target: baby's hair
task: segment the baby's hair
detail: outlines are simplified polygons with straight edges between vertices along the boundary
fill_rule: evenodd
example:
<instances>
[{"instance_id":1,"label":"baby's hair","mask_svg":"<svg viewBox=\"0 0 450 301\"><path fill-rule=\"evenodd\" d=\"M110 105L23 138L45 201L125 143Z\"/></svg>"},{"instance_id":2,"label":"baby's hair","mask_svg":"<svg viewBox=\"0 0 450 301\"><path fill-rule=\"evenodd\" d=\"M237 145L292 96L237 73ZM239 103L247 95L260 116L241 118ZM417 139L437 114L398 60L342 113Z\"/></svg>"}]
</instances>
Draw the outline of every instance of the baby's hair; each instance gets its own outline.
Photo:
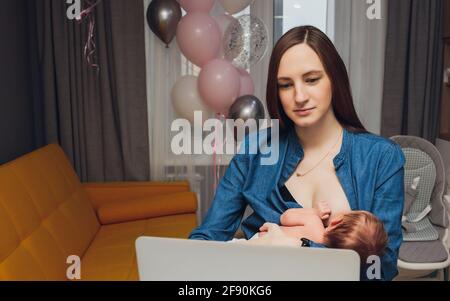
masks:
<instances>
[{"instance_id":1,"label":"baby's hair","mask_svg":"<svg viewBox=\"0 0 450 301\"><path fill-rule=\"evenodd\" d=\"M333 229L325 233L324 238L324 244L331 248L350 249L356 251L359 255L362 263L365 264L369 256L373 255L382 256L388 243L388 237L382 222L374 215L366 211L353 211L344 215L342 222Z\"/></svg>"}]
</instances>

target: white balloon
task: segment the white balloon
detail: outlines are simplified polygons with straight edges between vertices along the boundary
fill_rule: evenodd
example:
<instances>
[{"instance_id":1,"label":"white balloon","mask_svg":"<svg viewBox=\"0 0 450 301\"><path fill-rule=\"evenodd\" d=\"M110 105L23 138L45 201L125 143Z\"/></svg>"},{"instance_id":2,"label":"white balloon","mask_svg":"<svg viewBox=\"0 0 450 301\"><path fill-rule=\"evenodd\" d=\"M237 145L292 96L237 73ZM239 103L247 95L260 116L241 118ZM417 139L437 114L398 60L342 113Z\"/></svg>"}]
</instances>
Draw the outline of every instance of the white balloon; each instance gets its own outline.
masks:
<instances>
[{"instance_id":1,"label":"white balloon","mask_svg":"<svg viewBox=\"0 0 450 301\"><path fill-rule=\"evenodd\" d=\"M197 77L191 75L187 75L182 77L178 79L176 83L173 87L171 93L171 98L173 107L176 113L180 117L189 120L193 125L194 121L194 111L203 111L202 115L204 119L209 117L212 113L204 103L198 91L197 84Z\"/></svg>"},{"instance_id":2,"label":"white balloon","mask_svg":"<svg viewBox=\"0 0 450 301\"><path fill-rule=\"evenodd\" d=\"M255 0L219 0L220 3L225 10L227 12L230 14L235 14L243 10L253 2Z\"/></svg>"}]
</instances>

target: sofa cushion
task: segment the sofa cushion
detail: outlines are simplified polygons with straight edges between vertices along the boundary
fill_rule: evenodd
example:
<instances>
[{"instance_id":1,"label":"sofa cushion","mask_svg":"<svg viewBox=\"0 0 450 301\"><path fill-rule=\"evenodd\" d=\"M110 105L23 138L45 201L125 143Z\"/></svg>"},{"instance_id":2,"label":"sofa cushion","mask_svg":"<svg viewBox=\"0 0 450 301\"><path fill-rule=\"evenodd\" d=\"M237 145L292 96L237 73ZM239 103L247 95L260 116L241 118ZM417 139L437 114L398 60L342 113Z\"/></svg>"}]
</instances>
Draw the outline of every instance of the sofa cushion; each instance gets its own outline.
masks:
<instances>
[{"instance_id":1,"label":"sofa cushion","mask_svg":"<svg viewBox=\"0 0 450 301\"><path fill-rule=\"evenodd\" d=\"M196 227L196 214L181 214L131 222L102 226L81 262L81 280L138 280L135 245L136 239L141 236L148 236L182 238L188 238L190 230Z\"/></svg>"},{"instance_id":2,"label":"sofa cushion","mask_svg":"<svg viewBox=\"0 0 450 301\"><path fill-rule=\"evenodd\" d=\"M197 206L195 193L191 192L178 192L178 193L159 195L150 196L142 198L127 200L113 201L102 206L98 210L98 215L101 225L126 222L149 218L171 215L191 213L196 211Z\"/></svg>"},{"instance_id":3,"label":"sofa cushion","mask_svg":"<svg viewBox=\"0 0 450 301\"><path fill-rule=\"evenodd\" d=\"M79 180L61 149L56 145L50 145L0 167L0 279L43 279L66 280L67 257L71 255L83 256L100 227L95 213Z\"/></svg>"}]
</instances>

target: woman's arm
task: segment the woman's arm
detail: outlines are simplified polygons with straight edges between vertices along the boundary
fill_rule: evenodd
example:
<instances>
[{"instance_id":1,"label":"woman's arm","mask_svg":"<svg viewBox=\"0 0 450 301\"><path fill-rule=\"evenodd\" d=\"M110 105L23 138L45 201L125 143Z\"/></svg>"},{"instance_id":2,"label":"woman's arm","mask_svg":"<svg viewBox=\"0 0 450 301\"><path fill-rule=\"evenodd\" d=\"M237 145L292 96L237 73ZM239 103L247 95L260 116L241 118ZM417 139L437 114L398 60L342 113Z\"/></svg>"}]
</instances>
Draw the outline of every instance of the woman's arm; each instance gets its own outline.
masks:
<instances>
[{"instance_id":1,"label":"woman's arm","mask_svg":"<svg viewBox=\"0 0 450 301\"><path fill-rule=\"evenodd\" d=\"M401 226L401 221L404 202L404 167L405 159L401 148L397 145L392 144L384 153L377 169L376 187L372 204L371 212L376 216L384 223L384 227L388 235L389 240L387 249L384 256L381 259L381 275L383 280L392 280L398 273L397 262L400 246L403 240ZM363 273L367 278L367 273ZM369 267L371 263L368 263Z\"/></svg>"},{"instance_id":2,"label":"woman's arm","mask_svg":"<svg viewBox=\"0 0 450 301\"><path fill-rule=\"evenodd\" d=\"M249 167L249 156L242 154L236 154L232 160L224 176L220 182L216 190L214 199L205 219L200 227L196 228L190 235L189 239L225 241L232 239L240 224L244 212L246 208L246 203L242 195L242 191Z\"/></svg>"}]
</instances>

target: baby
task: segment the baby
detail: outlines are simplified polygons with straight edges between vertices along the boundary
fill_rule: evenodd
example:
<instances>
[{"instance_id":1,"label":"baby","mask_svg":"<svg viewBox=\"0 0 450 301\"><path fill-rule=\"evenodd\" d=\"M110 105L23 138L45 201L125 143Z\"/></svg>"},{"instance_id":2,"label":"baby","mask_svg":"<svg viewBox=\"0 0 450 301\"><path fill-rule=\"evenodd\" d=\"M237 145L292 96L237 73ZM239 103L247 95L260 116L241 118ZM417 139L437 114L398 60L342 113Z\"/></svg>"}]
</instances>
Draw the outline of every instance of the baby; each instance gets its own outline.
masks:
<instances>
[{"instance_id":1,"label":"baby","mask_svg":"<svg viewBox=\"0 0 450 301\"><path fill-rule=\"evenodd\" d=\"M315 242L323 244L329 248L352 249L358 253L362 262L366 262L367 258L372 255L382 255L387 245L388 237L384 229L383 224L378 218L369 212L365 211L351 211L347 213L338 214L335 216L331 216L331 211L327 203L321 202L316 208L310 209L299 208L286 211L280 218L281 225L281 229L287 236L297 238L306 238ZM262 227L258 237L264 237L266 228ZM328 220L328 227L323 225Z\"/></svg>"}]
</instances>

